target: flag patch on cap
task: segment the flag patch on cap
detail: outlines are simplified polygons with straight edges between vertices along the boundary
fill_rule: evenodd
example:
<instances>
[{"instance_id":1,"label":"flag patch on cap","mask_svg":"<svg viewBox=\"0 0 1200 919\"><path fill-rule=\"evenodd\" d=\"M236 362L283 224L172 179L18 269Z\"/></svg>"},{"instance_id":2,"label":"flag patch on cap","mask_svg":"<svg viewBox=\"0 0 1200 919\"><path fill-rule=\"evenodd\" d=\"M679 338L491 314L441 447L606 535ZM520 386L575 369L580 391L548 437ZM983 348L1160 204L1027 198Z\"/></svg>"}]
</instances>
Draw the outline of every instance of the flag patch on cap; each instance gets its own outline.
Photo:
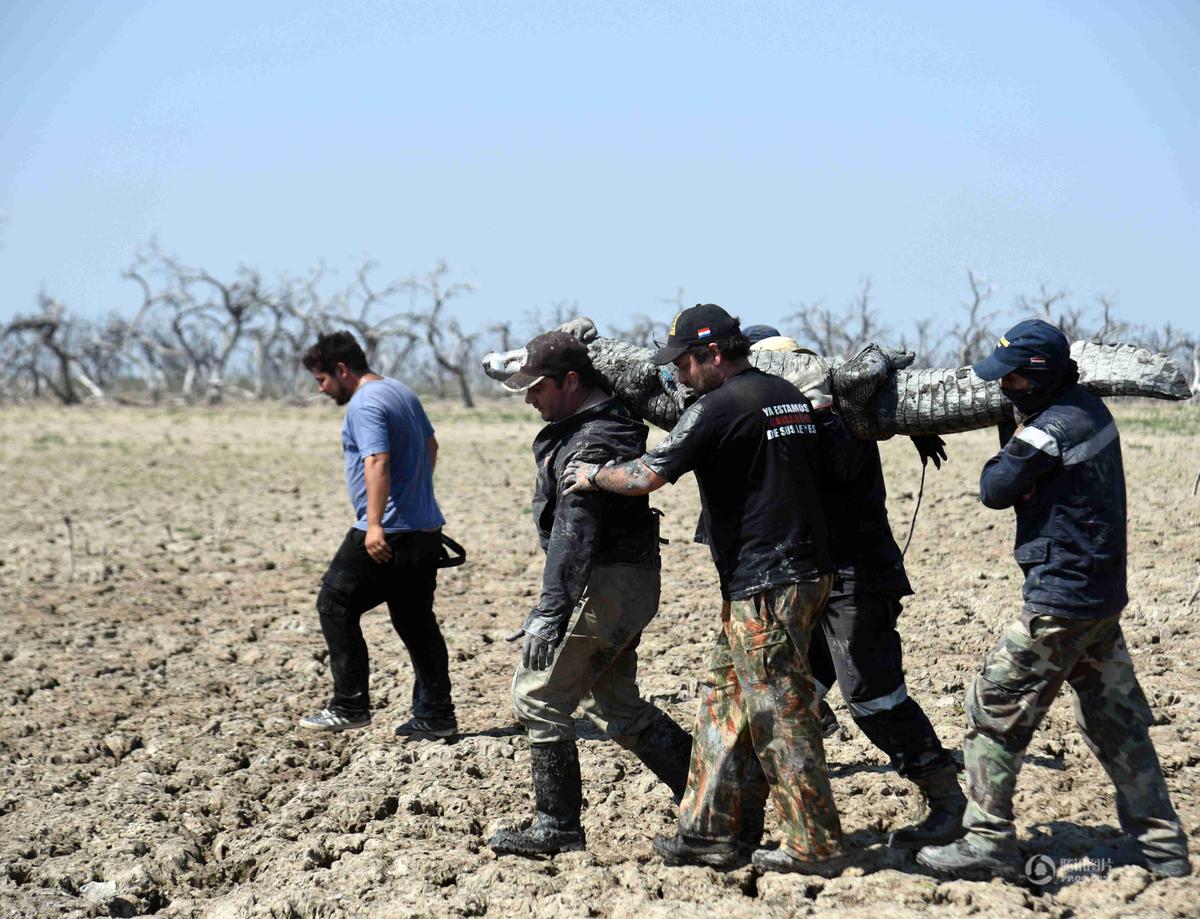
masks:
<instances>
[{"instance_id":1,"label":"flag patch on cap","mask_svg":"<svg viewBox=\"0 0 1200 919\"><path fill-rule=\"evenodd\" d=\"M1045 357L1037 356L1031 356L1029 359L1031 364L1044 364L1046 361Z\"/></svg>"},{"instance_id":2,"label":"flag patch on cap","mask_svg":"<svg viewBox=\"0 0 1200 919\"><path fill-rule=\"evenodd\" d=\"M698 329L697 334L697 338L703 338L711 335L711 327L705 327Z\"/></svg>"}]
</instances>

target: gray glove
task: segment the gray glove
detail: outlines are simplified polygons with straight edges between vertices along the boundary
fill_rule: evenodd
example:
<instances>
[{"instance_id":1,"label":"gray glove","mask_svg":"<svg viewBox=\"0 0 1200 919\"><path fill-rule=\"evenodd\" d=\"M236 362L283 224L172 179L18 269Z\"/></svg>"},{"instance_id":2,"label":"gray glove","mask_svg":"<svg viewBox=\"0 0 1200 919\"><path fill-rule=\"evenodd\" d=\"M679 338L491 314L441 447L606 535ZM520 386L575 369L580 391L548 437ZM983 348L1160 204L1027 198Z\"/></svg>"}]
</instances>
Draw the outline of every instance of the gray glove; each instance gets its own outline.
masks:
<instances>
[{"instance_id":1,"label":"gray glove","mask_svg":"<svg viewBox=\"0 0 1200 919\"><path fill-rule=\"evenodd\" d=\"M533 610L521 628L505 638L508 642L515 641L523 637L522 656L522 664L528 669L540 671L548 668L558 647L562 643L565 622L559 617L548 617L539 610Z\"/></svg>"},{"instance_id":2,"label":"gray glove","mask_svg":"<svg viewBox=\"0 0 1200 919\"><path fill-rule=\"evenodd\" d=\"M547 669L552 661L558 644L542 638L532 633L525 633L522 653L522 663L525 668L536 671L541 671Z\"/></svg>"}]
</instances>

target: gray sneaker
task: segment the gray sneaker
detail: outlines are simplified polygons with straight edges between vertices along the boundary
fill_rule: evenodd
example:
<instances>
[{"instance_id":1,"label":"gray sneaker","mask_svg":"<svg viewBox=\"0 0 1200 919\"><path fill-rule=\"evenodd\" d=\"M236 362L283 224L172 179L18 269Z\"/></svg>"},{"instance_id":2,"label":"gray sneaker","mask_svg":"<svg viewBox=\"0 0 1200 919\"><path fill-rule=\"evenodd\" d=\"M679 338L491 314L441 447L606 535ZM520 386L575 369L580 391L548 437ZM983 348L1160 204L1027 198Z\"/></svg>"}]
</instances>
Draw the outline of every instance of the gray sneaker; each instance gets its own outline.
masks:
<instances>
[{"instance_id":1,"label":"gray sneaker","mask_svg":"<svg viewBox=\"0 0 1200 919\"><path fill-rule=\"evenodd\" d=\"M342 731L363 728L369 725L372 719L369 712L356 716L346 716L327 708L316 714L303 718L299 722L299 727L307 729L325 731Z\"/></svg>"},{"instance_id":2,"label":"gray sneaker","mask_svg":"<svg viewBox=\"0 0 1200 919\"><path fill-rule=\"evenodd\" d=\"M458 735L458 725L455 717L452 715L444 718L423 718L414 716L407 721L397 725L394 730L396 736L429 737L443 739L452 738Z\"/></svg>"}]
</instances>

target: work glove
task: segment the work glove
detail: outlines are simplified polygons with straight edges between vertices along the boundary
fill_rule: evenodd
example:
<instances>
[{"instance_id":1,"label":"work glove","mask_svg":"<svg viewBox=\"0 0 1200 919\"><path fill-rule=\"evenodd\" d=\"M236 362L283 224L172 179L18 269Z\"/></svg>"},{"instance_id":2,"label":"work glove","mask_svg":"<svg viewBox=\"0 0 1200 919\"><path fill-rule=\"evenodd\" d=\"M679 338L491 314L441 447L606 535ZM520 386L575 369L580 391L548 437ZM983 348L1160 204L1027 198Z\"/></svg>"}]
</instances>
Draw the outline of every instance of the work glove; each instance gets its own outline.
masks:
<instances>
[{"instance_id":1,"label":"work glove","mask_svg":"<svg viewBox=\"0 0 1200 919\"><path fill-rule=\"evenodd\" d=\"M522 663L525 668L537 671L545 670L550 666L557 648L563 641L563 623L560 617L547 616L539 610L534 610L521 628L506 637L506 641L512 642L524 637L522 649Z\"/></svg>"},{"instance_id":2,"label":"work glove","mask_svg":"<svg viewBox=\"0 0 1200 919\"><path fill-rule=\"evenodd\" d=\"M940 469L942 462L946 460L947 456L943 439L936 435L929 434L910 436L912 441L920 457L923 467L932 459L936 469Z\"/></svg>"}]
</instances>

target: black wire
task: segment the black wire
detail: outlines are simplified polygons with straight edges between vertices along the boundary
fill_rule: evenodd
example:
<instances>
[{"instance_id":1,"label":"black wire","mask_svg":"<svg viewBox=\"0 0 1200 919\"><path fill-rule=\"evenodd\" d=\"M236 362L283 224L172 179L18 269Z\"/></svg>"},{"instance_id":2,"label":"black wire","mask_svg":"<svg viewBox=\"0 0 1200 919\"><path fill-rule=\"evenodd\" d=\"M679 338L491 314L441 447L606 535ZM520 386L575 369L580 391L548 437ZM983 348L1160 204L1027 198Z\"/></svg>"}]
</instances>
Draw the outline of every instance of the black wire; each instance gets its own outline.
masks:
<instances>
[{"instance_id":1,"label":"black wire","mask_svg":"<svg viewBox=\"0 0 1200 919\"><path fill-rule=\"evenodd\" d=\"M906 543L902 551L902 557L906 556L915 529L915 525L923 496L923 491L928 462L922 462L922 471L916 506L915 506Z\"/></svg>"}]
</instances>

